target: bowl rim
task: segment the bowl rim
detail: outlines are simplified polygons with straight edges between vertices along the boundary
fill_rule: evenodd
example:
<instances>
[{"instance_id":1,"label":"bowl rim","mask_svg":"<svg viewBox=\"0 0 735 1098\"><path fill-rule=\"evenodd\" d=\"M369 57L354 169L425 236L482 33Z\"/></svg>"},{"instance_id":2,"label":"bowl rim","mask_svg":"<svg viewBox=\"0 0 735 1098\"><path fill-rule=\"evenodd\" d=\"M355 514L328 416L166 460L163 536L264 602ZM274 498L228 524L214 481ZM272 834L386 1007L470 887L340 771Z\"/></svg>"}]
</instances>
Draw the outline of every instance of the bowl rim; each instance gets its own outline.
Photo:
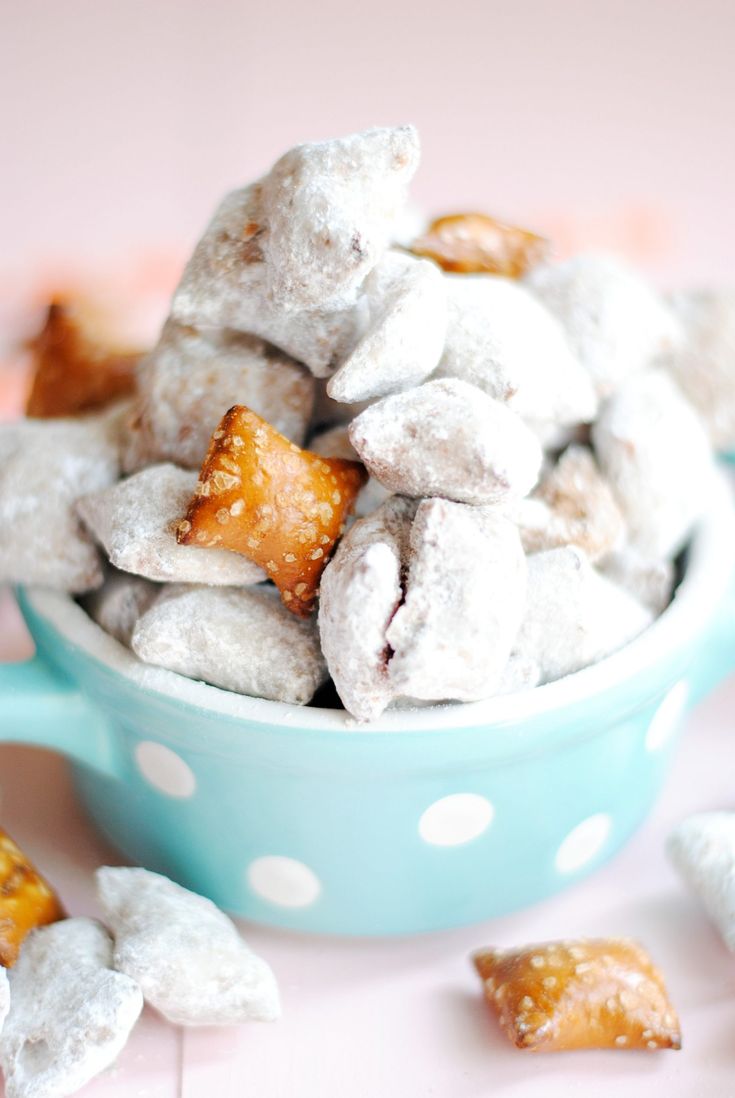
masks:
<instances>
[{"instance_id":1,"label":"bowl rim","mask_svg":"<svg viewBox=\"0 0 735 1098\"><path fill-rule=\"evenodd\" d=\"M696 642L715 616L735 569L735 506L725 473L718 472L711 484L701 518L689 544L686 571L669 606L637 639L599 662L556 681L525 691L475 702L447 703L389 710L373 722L360 723L343 710L301 706L241 695L142 662L127 648L99 627L69 594L40 587L21 588L19 599L21 606L45 621L68 645L82 651L89 660L125 678L146 693L161 695L174 704L257 724L300 731L422 732L468 729L525 721L582 703L646 673Z\"/></svg>"}]
</instances>

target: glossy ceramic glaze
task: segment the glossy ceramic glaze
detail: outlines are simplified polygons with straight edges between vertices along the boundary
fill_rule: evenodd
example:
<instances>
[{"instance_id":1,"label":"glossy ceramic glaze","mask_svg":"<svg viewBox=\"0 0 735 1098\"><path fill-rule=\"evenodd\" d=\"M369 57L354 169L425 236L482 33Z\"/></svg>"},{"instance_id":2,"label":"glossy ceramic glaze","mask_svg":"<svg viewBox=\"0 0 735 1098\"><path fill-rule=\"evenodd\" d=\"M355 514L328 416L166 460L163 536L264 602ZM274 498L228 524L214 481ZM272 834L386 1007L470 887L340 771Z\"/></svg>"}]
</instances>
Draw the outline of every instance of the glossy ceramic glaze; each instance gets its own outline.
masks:
<instances>
[{"instance_id":1,"label":"glossy ceramic glaze","mask_svg":"<svg viewBox=\"0 0 735 1098\"><path fill-rule=\"evenodd\" d=\"M683 581L670 608L639 640L594 667L526 694L479 703L390 712L373 725L359 726L337 711L306 709L242 697L144 665L94 625L69 597L39 590L20 592L19 602L38 649L33 662L0 667L0 739L52 745L73 758L79 794L100 830L131 860L161 871L249 919L303 930L356 934L404 933L460 925L516 909L555 892L610 857L642 822L665 776L679 718L687 707L735 666L735 600L732 589L735 524L728 490L720 485L692 544Z\"/></svg>"}]
</instances>

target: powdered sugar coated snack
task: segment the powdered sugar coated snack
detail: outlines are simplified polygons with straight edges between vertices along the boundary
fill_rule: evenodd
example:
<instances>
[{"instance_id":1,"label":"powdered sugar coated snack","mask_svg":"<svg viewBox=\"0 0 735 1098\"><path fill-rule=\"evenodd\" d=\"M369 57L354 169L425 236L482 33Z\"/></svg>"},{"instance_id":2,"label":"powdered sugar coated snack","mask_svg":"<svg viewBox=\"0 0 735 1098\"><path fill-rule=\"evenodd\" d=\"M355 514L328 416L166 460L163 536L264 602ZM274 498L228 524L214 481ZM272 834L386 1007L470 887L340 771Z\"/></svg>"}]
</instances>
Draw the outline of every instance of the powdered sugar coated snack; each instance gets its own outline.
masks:
<instances>
[{"instance_id":1,"label":"powdered sugar coated snack","mask_svg":"<svg viewBox=\"0 0 735 1098\"><path fill-rule=\"evenodd\" d=\"M139 422L145 441L145 461L172 461L181 466L198 469L206 453L211 435L226 408L236 403L245 403L293 442L302 443L310 418L313 400L314 379L306 369L261 339L229 330L202 331L168 320L156 347L142 362L138 372Z\"/></svg>"},{"instance_id":2,"label":"powdered sugar coated snack","mask_svg":"<svg viewBox=\"0 0 735 1098\"><path fill-rule=\"evenodd\" d=\"M535 484L541 464L541 449L536 439L518 416L474 386L458 379L436 379L403 393L386 397L369 407L354 420L349 433L351 443L372 475L392 492L415 497L440 496L460 502L487 504L525 495Z\"/></svg>"},{"instance_id":3,"label":"powdered sugar coated snack","mask_svg":"<svg viewBox=\"0 0 735 1098\"><path fill-rule=\"evenodd\" d=\"M679 1023L660 974L643 948L629 939L579 940L535 944L516 949L491 949L478 952L473 959L484 986L486 1000L496 1014L503 1032L518 1048L538 1052L602 1048L617 1049L678 1049L682 1046Z\"/></svg>"},{"instance_id":4,"label":"powdered sugar coated snack","mask_svg":"<svg viewBox=\"0 0 735 1098\"><path fill-rule=\"evenodd\" d=\"M562 322L571 346L588 372L601 399L611 395L624 379L678 346L683 336L679 322L661 297L657 295L635 271L619 261L606 256L590 254L577 256L564 262L536 267L527 275L526 284Z\"/></svg>"},{"instance_id":5,"label":"powdered sugar coated snack","mask_svg":"<svg viewBox=\"0 0 735 1098\"><path fill-rule=\"evenodd\" d=\"M0 1034L2 1034L4 1023L10 1008L10 996L9 983L6 971L4 967L0 966Z\"/></svg>"},{"instance_id":6,"label":"powdered sugar coated snack","mask_svg":"<svg viewBox=\"0 0 735 1098\"><path fill-rule=\"evenodd\" d=\"M176 542L176 526L197 486L197 474L168 464L150 466L138 473L107 488L83 496L76 502L77 511L94 538L104 549L111 563L118 569L160 582L199 583L214 585L249 585L266 580L265 572L251 561L216 547L202 552Z\"/></svg>"},{"instance_id":7,"label":"powdered sugar coated snack","mask_svg":"<svg viewBox=\"0 0 735 1098\"><path fill-rule=\"evenodd\" d=\"M112 968L112 941L102 925L88 918L72 918L33 931L24 944L19 960L10 973L11 1009L0 1038L0 1064L4 1073L6 1098L67 1098L115 1061L123 1047L143 1007L143 998L137 983Z\"/></svg>"},{"instance_id":8,"label":"powdered sugar coated snack","mask_svg":"<svg viewBox=\"0 0 735 1098\"><path fill-rule=\"evenodd\" d=\"M336 400L354 402L382 396L409 388L425 380L436 367L444 349L447 323L445 282L433 264L396 252L388 252L366 279L365 290L370 311L369 327L346 361L342 363L329 382L327 392Z\"/></svg>"},{"instance_id":9,"label":"powdered sugar coated snack","mask_svg":"<svg viewBox=\"0 0 735 1098\"><path fill-rule=\"evenodd\" d=\"M30 931L36 927L54 922L65 916L58 898L53 890L7 833L0 829L0 966L10 967L16 962L22 942Z\"/></svg>"},{"instance_id":10,"label":"powdered sugar coated snack","mask_svg":"<svg viewBox=\"0 0 735 1098\"><path fill-rule=\"evenodd\" d=\"M98 894L114 939L114 967L139 986L146 1001L173 1023L186 1026L239 1024L250 1021L272 1021L280 1016L278 988L270 967L250 950L231 921L212 902L155 873L139 868L101 867L96 874Z\"/></svg>"},{"instance_id":11,"label":"powdered sugar coated snack","mask_svg":"<svg viewBox=\"0 0 735 1098\"><path fill-rule=\"evenodd\" d=\"M263 586L247 588L171 585L165 587L151 606L137 621L131 640L133 651L144 661L242 694L301 705L307 704L327 676L314 621L302 621L285 608L272 588Z\"/></svg>"},{"instance_id":12,"label":"powdered sugar coated snack","mask_svg":"<svg viewBox=\"0 0 735 1098\"><path fill-rule=\"evenodd\" d=\"M667 844L667 852L672 862L692 891L696 894L730 950L735 951L735 813L722 811L701 813L689 817L680 823L670 835Z\"/></svg>"},{"instance_id":13,"label":"powdered sugar coated snack","mask_svg":"<svg viewBox=\"0 0 735 1098\"><path fill-rule=\"evenodd\" d=\"M85 597L84 606L91 618L108 633L123 644L129 646L136 622L152 603L159 591L158 585L138 576L129 574L110 568L106 576L102 587Z\"/></svg>"}]
</instances>

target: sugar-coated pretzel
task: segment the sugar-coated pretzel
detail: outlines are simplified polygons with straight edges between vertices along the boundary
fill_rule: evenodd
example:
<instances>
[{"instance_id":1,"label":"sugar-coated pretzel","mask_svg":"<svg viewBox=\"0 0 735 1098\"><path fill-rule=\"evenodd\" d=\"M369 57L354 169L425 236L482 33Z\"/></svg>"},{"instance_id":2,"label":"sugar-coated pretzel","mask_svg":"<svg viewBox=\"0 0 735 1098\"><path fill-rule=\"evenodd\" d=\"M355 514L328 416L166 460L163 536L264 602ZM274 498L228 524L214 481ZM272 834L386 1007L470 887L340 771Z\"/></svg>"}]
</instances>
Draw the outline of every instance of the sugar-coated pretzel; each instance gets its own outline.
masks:
<instances>
[{"instance_id":1,"label":"sugar-coated pretzel","mask_svg":"<svg viewBox=\"0 0 735 1098\"><path fill-rule=\"evenodd\" d=\"M440 217L431 223L425 233L411 243L413 253L433 260L446 271L461 273L491 273L516 278L525 274L531 267L547 258L550 248L548 240L528 230L506 224L483 213L462 213Z\"/></svg>"},{"instance_id":2,"label":"sugar-coated pretzel","mask_svg":"<svg viewBox=\"0 0 735 1098\"><path fill-rule=\"evenodd\" d=\"M226 413L214 434L200 474L199 484L184 519L178 525L177 538L180 544L222 548L238 552L261 566L276 585L286 606L299 616L307 616L313 608L322 572L359 494L368 477L360 463L322 457L301 449L277 432L270 424L244 406L235 406Z\"/></svg>"},{"instance_id":3,"label":"sugar-coated pretzel","mask_svg":"<svg viewBox=\"0 0 735 1098\"><path fill-rule=\"evenodd\" d=\"M678 1017L668 997L661 975L642 946L628 939L580 940L541 943L508 950L490 949L478 952L472 959L484 985L485 998L496 1013L503 1032L519 1048L534 1051L558 1051L594 1048L627 1049L680 1049L681 1039Z\"/></svg>"},{"instance_id":4,"label":"sugar-coated pretzel","mask_svg":"<svg viewBox=\"0 0 735 1098\"><path fill-rule=\"evenodd\" d=\"M118 350L102 344L84 330L83 316L63 302L54 301L49 306L43 328L29 343L34 372L26 407L27 416L38 418L53 418L73 415L100 408L133 392L135 385L135 371L141 356L139 352Z\"/></svg>"},{"instance_id":5,"label":"sugar-coated pretzel","mask_svg":"<svg viewBox=\"0 0 735 1098\"><path fill-rule=\"evenodd\" d=\"M8 967L15 963L24 937L35 927L48 924L64 917L64 911L54 891L6 832L0 829L0 965Z\"/></svg>"}]
</instances>

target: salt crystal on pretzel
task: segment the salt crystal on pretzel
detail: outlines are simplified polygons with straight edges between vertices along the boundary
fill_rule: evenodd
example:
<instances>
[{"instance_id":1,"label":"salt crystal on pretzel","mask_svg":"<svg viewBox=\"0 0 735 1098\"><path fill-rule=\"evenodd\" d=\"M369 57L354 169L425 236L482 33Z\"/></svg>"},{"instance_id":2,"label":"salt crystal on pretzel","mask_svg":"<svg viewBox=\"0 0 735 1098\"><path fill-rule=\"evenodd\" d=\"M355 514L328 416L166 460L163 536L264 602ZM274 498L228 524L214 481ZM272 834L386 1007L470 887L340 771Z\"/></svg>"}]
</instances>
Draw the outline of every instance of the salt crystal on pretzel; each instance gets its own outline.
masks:
<instances>
[{"instance_id":1,"label":"salt crystal on pretzel","mask_svg":"<svg viewBox=\"0 0 735 1098\"><path fill-rule=\"evenodd\" d=\"M327 385L328 394L338 401L357 402L408 389L426 379L437 366L443 352L447 323L445 282L434 265L401 253L388 251L367 278L364 287L370 311L370 320L367 330L345 362L341 364Z\"/></svg>"},{"instance_id":2,"label":"salt crystal on pretzel","mask_svg":"<svg viewBox=\"0 0 735 1098\"><path fill-rule=\"evenodd\" d=\"M144 661L237 693L300 705L308 703L317 689L327 678L314 621L301 620L286 610L273 589L267 586L244 588L172 585L165 588L135 626L131 642L132 649Z\"/></svg>"},{"instance_id":3,"label":"salt crystal on pretzel","mask_svg":"<svg viewBox=\"0 0 735 1098\"><path fill-rule=\"evenodd\" d=\"M572 348L589 374L600 398L609 397L628 376L649 365L662 354L675 348L681 342L682 332L677 319L660 296L653 291L637 272L620 261L604 255L589 254L576 256L563 262L535 267L526 278L526 284L559 319L563 325Z\"/></svg>"},{"instance_id":4,"label":"salt crystal on pretzel","mask_svg":"<svg viewBox=\"0 0 735 1098\"><path fill-rule=\"evenodd\" d=\"M405 393L391 395L370 406L355 419L350 428L350 441L371 474L392 492L416 497L441 496L457 501L478 504L496 503L525 495L535 485L542 458L541 448L533 434L511 410L467 382L448 378L429 381Z\"/></svg>"},{"instance_id":5,"label":"salt crystal on pretzel","mask_svg":"<svg viewBox=\"0 0 735 1098\"><path fill-rule=\"evenodd\" d=\"M517 278L526 273L528 269L546 258L549 251L549 242L533 232L503 223L487 215L479 213L445 215L433 221L424 232L409 244L415 254L432 259L444 270L463 274L488 273Z\"/></svg>"},{"instance_id":6,"label":"salt crystal on pretzel","mask_svg":"<svg viewBox=\"0 0 735 1098\"><path fill-rule=\"evenodd\" d=\"M170 461L188 468L199 468L206 452L212 432L226 409L236 403L245 403L293 442L303 442L313 406L314 379L304 367L256 337L226 330L204 332L169 320L164 327L158 345L142 362L138 376L140 426L146 438L146 461Z\"/></svg>"},{"instance_id":7,"label":"salt crystal on pretzel","mask_svg":"<svg viewBox=\"0 0 735 1098\"><path fill-rule=\"evenodd\" d=\"M277 586L287 607L295 614L305 616L312 611L318 588L319 578L352 509L358 492L368 478L364 468L354 462L325 458L298 448L247 407L235 406L227 412L213 436L200 476L199 484L177 533L180 544L202 547L221 547L241 554L262 567Z\"/></svg>"},{"instance_id":8,"label":"salt crystal on pretzel","mask_svg":"<svg viewBox=\"0 0 735 1098\"><path fill-rule=\"evenodd\" d=\"M100 557L75 512L74 503L79 496L113 483L119 474L119 443L117 414L107 413L78 419L24 420L0 426L0 578L2 582L37 584L77 593L99 587L103 578Z\"/></svg>"},{"instance_id":9,"label":"salt crystal on pretzel","mask_svg":"<svg viewBox=\"0 0 735 1098\"><path fill-rule=\"evenodd\" d=\"M0 1065L4 1073L6 1098L66 1098L116 1061L141 1011L144 1001L139 987L132 979L112 969L112 941L104 928L94 920L80 917L66 920L34 931L26 940L18 962L10 972L11 1010L0 1037Z\"/></svg>"},{"instance_id":10,"label":"salt crystal on pretzel","mask_svg":"<svg viewBox=\"0 0 735 1098\"><path fill-rule=\"evenodd\" d=\"M660 973L642 946L628 939L581 939L542 943L514 949L487 949L474 954L473 962L483 982L486 1000L497 1016L502 1031L517 1048L538 1052L563 1051L585 1049L680 1049L681 1041L679 1022Z\"/></svg>"},{"instance_id":11,"label":"salt crystal on pretzel","mask_svg":"<svg viewBox=\"0 0 735 1098\"><path fill-rule=\"evenodd\" d=\"M390 652L386 636L386 630L402 599L401 577L408 551L411 526L416 509L416 502L402 497L392 497L371 515L358 521L348 530L322 575L319 611L319 625L322 649L337 690L346 709L359 720L367 721L378 717L392 700L394 693L388 670Z\"/></svg>"},{"instance_id":12,"label":"salt crystal on pretzel","mask_svg":"<svg viewBox=\"0 0 735 1098\"><path fill-rule=\"evenodd\" d=\"M264 581L266 577L262 569L248 559L216 547L204 549L179 544L176 539L176 528L197 486L197 473L169 464L151 466L132 476L102 490L85 495L76 502L77 511L97 542L102 545L111 563L118 569L160 582L200 583L211 585L249 585Z\"/></svg>"},{"instance_id":13,"label":"salt crystal on pretzel","mask_svg":"<svg viewBox=\"0 0 735 1098\"><path fill-rule=\"evenodd\" d=\"M262 207L262 181L229 193L222 201L187 265L173 298L171 316L180 323L204 329L230 329L253 334L275 345L309 368L316 377L325 377L332 373L337 361L348 353L361 329L363 311L359 302L344 309L317 309L287 313L269 295L263 246L268 230Z\"/></svg>"},{"instance_id":14,"label":"salt crystal on pretzel","mask_svg":"<svg viewBox=\"0 0 735 1098\"><path fill-rule=\"evenodd\" d=\"M337 425L312 437L308 446L309 451L325 457L359 461L358 455L349 440L348 426ZM390 492L373 477L369 477L368 481L360 491L355 502L354 511L355 517L360 518L370 514L383 504L390 496Z\"/></svg>"},{"instance_id":15,"label":"salt crystal on pretzel","mask_svg":"<svg viewBox=\"0 0 735 1098\"><path fill-rule=\"evenodd\" d=\"M685 819L674 830L667 840L667 852L672 862L692 891L696 894L730 950L735 951L735 812L716 811L696 814Z\"/></svg>"},{"instance_id":16,"label":"salt crystal on pretzel","mask_svg":"<svg viewBox=\"0 0 735 1098\"><path fill-rule=\"evenodd\" d=\"M30 931L36 927L56 921L64 917L64 912L56 893L7 833L0 829L0 966L10 967L16 962L22 943Z\"/></svg>"},{"instance_id":17,"label":"salt crystal on pretzel","mask_svg":"<svg viewBox=\"0 0 735 1098\"><path fill-rule=\"evenodd\" d=\"M700 291L680 292L670 296L669 302L684 329L684 341L665 362L678 384L704 420L714 447L722 451L735 452L735 309L735 292L731 291Z\"/></svg>"},{"instance_id":18,"label":"salt crystal on pretzel","mask_svg":"<svg viewBox=\"0 0 735 1098\"><path fill-rule=\"evenodd\" d=\"M49 307L43 328L28 344L34 370L25 413L30 417L63 417L98 409L133 392L135 385L135 369L141 357L140 352L117 347L109 333L96 331L93 317L82 303L55 301Z\"/></svg>"},{"instance_id":19,"label":"salt crystal on pretzel","mask_svg":"<svg viewBox=\"0 0 735 1098\"><path fill-rule=\"evenodd\" d=\"M629 546L624 544L598 563L599 572L617 585L625 590L643 605L651 609L656 616L662 613L671 600L675 582L676 573L674 564L670 560L644 556Z\"/></svg>"},{"instance_id":20,"label":"salt crystal on pretzel","mask_svg":"<svg viewBox=\"0 0 735 1098\"><path fill-rule=\"evenodd\" d=\"M111 568L106 575L103 586L84 598L83 605L90 617L105 631L123 644L129 646L133 631L138 619L149 607L159 592L157 585L141 577L117 571Z\"/></svg>"},{"instance_id":21,"label":"salt crystal on pretzel","mask_svg":"<svg viewBox=\"0 0 735 1098\"><path fill-rule=\"evenodd\" d=\"M575 545L583 549L592 562L605 557L622 542L625 530L624 520L610 488L598 469L592 453L586 447L570 446L540 482L533 496L517 502L508 515L518 524L525 552L532 553L567 545Z\"/></svg>"},{"instance_id":22,"label":"salt crystal on pretzel","mask_svg":"<svg viewBox=\"0 0 735 1098\"><path fill-rule=\"evenodd\" d=\"M390 242L393 227L407 200L407 188L419 162L419 139L415 127L407 125L389 128L377 128L325 142L300 145L289 151L276 163L262 184L263 211L268 229L261 246L265 258L270 298L286 311L340 309L352 305L364 280L379 260Z\"/></svg>"},{"instance_id":23,"label":"salt crystal on pretzel","mask_svg":"<svg viewBox=\"0 0 735 1098\"><path fill-rule=\"evenodd\" d=\"M667 373L660 369L651 369L632 376L604 406L592 432L593 443L602 472L612 487L627 524L629 544L643 554L654 557L673 557L681 549L705 506L713 474L712 450L701 420Z\"/></svg>"},{"instance_id":24,"label":"salt crystal on pretzel","mask_svg":"<svg viewBox=\"0 0 735 1098\"><path fill-rule=\"evenodd\" d=\"M494 694L500 682L524 611L526 563L516 527L502 516L438 498L420 502L411 530L405 596L389 623L385 637L393 654L388 666L394 694L429 700L477 700Z\"/></svg>"},{"instance_id":25,"label":"salt crystal on pretzel","mask_svg":"<svg viewBox=\"0 0 735 1098\"><path fill-rule=\"evenodd\" d=\"M173 1023L186 1026L239 1024L250 1021L274 1021L280 1014L278 988L270 967L247 946L232 921L211 902L162 876L141 868L103 867L96 871L97 890L105 916L115 938L114 955L115 968L140 984L145 1000Z\"/></svg>"},{"instance_id":26,"label":"salt crystal on pretzel","mask_svg":"<svg viewBox=\"0 0 735 1098\"><path fill-rule=\"evenodd\" d=\"M505 402L521 416L566 425L592 421L597 409L597 398L587 373L574 354L559 321L522 285L510 279L486 275L447 275L445 280L448 302L448 322L446 342L437 376L460 378L477 386L492 397Z\"/></svg>"},{"instance_id":27,"label":"salt crystal on pretzel","mask_svg":"<svg viewBox=\"0 0 735 1098\"><path fill-rule=\"evenodd\" d=\"M653 620L653 614L623 590L597 573L582 550L571 546L537 553L528 557L528 580L526 609L514 646L515 656L533 660L539 665L544 683L555 680L596 662L620 648L640 634Z\"/></svg>"}]
</instances>

